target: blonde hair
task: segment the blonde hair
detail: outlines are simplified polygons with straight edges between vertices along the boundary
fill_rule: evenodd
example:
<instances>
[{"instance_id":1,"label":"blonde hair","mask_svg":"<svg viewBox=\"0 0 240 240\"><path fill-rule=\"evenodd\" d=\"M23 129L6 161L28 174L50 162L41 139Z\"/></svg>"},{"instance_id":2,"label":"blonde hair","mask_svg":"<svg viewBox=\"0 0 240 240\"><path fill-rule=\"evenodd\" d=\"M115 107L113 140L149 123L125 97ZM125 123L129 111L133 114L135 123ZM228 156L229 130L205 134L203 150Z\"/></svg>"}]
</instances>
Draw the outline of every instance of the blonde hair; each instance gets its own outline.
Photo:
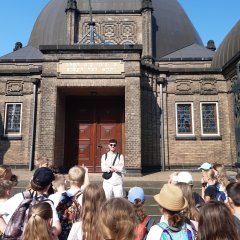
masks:
<instances>
[{"instance_id":1,"label":"blonde hair","mask_svg":"<svg viewBox=\"0 0 240 240\"><path fill-rule=\"evenodd\" d=\"M52 240L51 231L50 219L51 220L53 215L51 206L49 203L45 202L41 202L32 206L29 211L28 217L28 221L25 227L22 240L27 240L31 239L38 240Z\"/></svg>"},{"instance_id":2,"label":"blonde hair","mask_svg":"<svg viewBox=\"0 0 240 240\"><path fill-rule=\"evenodd\" d=\"M82 230L83 234L82 238L83 240L87 240L98 239L99 237L99 232L94 230L96 227L98 221L99 213L101 207L106 200L106 198L105 193L101 185L94 183L96 184L89 184L85 189L83 193L82 205L81 212Z\"/></svg>"},{"instance_id":3,"label":"blonde hair","mask_svg":"<svg viewBox=\"0 0 240 240\"><path fill-rule=\"evenodd\" d=\"M12 181L8 180L0 180L0 198L5 198L6 196L6 192L7 190L11 190L12 188Z\"/></svg>"},{"instance_id":4,"label":"blonde hair","mask_svg":"<svg viewBox=\"0 0 240 240\"><path fill-rule=\"evenodd\" d=\"M213 168L216 172L215 176L216 176L218 183L220 183L225 189L228 184L229 183L226 171L224 164L216 163L213 166Z\"/></svg>"},{"instance_id":5,"label":"blonde hair","mask_svg":"<svg viewBox=\"0 0 240 240\"><path fill-rule=\"evenodd\" d=\"M71 168L68 173L68 177L70 184L78 185L79 187L83 185L85 176L85 169L82 167L79 166L75 166Z\"/></svg>"},{"instance_id":6,"label":"blonde hair","mask_svg":"<svg viewBox=\"0 0 240 240\"><path fill-rule=\"evenodd\" d=\"M37 168L41 167L46 164L47 167L49 163L49 159L45 157L40 157L36 159L35 164Z\"/></svg>"},{"instance_id":7,"label":"blonde hair","mask_svg":"<svg viewBox=\"0 0 240 240\"><path fill-rule=\"evenodd\" d=\"M187 218L190 220L198 221L199 219L199 212L197 208L196 207L195 200L194 202L192 188L189 184L185 183L182 183L180 182L176 184L182 191L183 192L183 196L187 199L188 203L188 207L184 210L185 213Z\"/></svg>"},{"instance_id":8,"label":"blonde hair","mask_svg":"<svg viewBox=\"0 0 240 240\"><path fill-rule=\"evenodd\" d=\"M101 234L104 240L105 239L128 240L134 240L136 237L135 231L137 224L137 219L133 207L129 201L123 198L112 198L105 203L102 207L100 211L98 222L98 230Z\"/></svg>"},{"instance_id":9,"label":"blonde hair","mask_svg":"<svg viewBox=\"0 0 240 240\"><path fill-rule=\"evenodd\" d=\"M213 180L217 180L215 173L213 169L209 169L211 170L206 171L206 176L209 178L207 179Z\"/></svg>"},{"instance_id":10,"label":"blonde hair","mask_svg":"<svg viewBox=\"0 0 240 240\"><path fill-rule=\"evenodd\" d=\"M64 188L66 184L66 180L64 175L62 174L54 174L55 178L54 182L53 180L52 183L53 187L57 189L59 186L64 186Z\"/></svg>"}]
</instances>

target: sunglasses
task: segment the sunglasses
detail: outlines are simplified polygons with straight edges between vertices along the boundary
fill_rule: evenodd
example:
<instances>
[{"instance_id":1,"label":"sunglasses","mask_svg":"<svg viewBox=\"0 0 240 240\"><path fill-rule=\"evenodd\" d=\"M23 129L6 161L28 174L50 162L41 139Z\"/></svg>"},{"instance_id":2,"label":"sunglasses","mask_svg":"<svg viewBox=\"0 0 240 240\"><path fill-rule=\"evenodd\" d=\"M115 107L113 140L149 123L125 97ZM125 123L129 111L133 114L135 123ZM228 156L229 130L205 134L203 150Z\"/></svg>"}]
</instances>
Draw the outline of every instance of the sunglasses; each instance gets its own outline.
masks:
<instances>
[{"instance_id":1,"label":"sunglasses","mask_svg":"<svg viewBox=\"0 0 240 240\"><path fill-rule=\"evenodd\" d=\"M116 147L116 144L110 144L112 143L108 144L112 147Z\"/></svg>"}]
</instances>

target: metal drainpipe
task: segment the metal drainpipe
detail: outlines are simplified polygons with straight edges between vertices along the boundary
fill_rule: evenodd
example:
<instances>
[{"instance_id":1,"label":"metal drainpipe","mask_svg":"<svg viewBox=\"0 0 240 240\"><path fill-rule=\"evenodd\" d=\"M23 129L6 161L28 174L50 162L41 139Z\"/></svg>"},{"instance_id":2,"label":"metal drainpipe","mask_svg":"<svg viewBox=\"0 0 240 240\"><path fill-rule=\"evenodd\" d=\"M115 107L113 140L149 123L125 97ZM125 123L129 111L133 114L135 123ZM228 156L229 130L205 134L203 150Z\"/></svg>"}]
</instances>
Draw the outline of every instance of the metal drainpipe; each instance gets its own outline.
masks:
<instances>
[{"instance_id":1,"label":"metal drainpipe","mask_svg":"<svg viewBox=\"0 0 240 240\"><path fill-rule=\"evenodd\" d=\"M32 126L31 137L30 154L29 171L32 171L34 168L34 162L35 148L35 144L36 126L36 122L37 104L37 93L38 85L40 81L39 79L35 78L36 79L32 79L33 87L33 103L32 120Z\"/></svg>"},{"instance_id":2,"label":"metal drainpipe","mask_svg":"<svg viewBox=\"0 0 240 240\"><path fill-rule=\"evenodd\" d=\"M163 100L163 89L164 79L166 78L161 77L160 78L157 83L160 85L160 112L161 116L160 117L161 125L160 129L161 141L161 161L162 171L165 171L165 154L164 137L164 117Z\"/></svg>"}]
</instances>

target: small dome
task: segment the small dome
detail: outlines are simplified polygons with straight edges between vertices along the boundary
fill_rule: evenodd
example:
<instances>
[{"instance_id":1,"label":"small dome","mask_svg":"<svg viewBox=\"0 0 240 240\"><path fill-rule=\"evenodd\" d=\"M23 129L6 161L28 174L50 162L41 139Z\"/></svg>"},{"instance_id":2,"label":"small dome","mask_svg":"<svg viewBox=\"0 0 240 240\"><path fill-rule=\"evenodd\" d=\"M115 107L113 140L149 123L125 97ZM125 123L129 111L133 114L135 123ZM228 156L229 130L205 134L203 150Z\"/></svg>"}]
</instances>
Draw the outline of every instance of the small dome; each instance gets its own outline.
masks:
<instances>
[{"instance_id":1,"label":"small dome","mask_svg":"<svg viewBox=\"0 0 240 240\"><path fill-rule=\"evenodd\" d=\"M202 41L188 17L183 9L177 1L178 0L152 0L153 8L153 56L157 59L183 48L191 45L195 43L203 46ZM67 0L51 0L43 10L34 25L28 45L38 48L41 45L62 45L66 44L66 18L65 9L67 5ZM142 0L92 0L92 6L93 12L97 10L102 11L115 10L119 11L132 10L141 10L142 6ZM77 0L77 6L80 11L88 11L89 9L88 0Z\"/></svg>"},{"instance_id":2,"label":"small dome","mask_svg":"<svg viewBox=\"0 0 240 240\"><path fill-rule=\"evenodd\" d=\"M212 67L221 68L231 60L240 50L240 19L228 34L223 41L217 50L214 56L212 63Z\"/></svg>"}]
</instances>

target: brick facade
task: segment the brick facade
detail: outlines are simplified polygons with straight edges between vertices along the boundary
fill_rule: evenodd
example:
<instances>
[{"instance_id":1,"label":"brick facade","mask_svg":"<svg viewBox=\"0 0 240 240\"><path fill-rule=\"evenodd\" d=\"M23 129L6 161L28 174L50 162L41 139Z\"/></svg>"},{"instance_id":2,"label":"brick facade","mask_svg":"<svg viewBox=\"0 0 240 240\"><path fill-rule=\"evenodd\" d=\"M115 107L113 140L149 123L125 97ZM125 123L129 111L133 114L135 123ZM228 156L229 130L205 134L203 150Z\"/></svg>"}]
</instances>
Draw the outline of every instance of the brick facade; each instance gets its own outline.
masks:
<instances>
[{"instance_id":1,"label":"brick facade","mask_svg":"<svg viewBox=\"0 0 240 240\"><path fill-rule=\"evenodd\" d=\"M57 165L65 165L67 160L63 158L66 150L65 121L67 112L66 97L72 94L83 96L85 89L97 91L102 95L113 92L120 92L124 100L124 118L122 122L122 147L125 158L126 167L130 173L139 173L143 171L160 170L164 161L167 168L181 168L194 167L205 161L213 162L217 161L230 165L236 161L236 148L234 128L234 110L231 83L234 73L230 76L224 74L219 70L212 70L210 61L204 60L187 61L185 60L152 62L152 7L147 5L140 12L114 15L109 13L107 17L100 14L95 14L96 29L108 42L116 45L89 45L90 37L86 38L83 46L74 43L81 41L88 31L89 16L85 13L78 18L74 9L67 9L67 45L41 46L40 49L43 55L41 61L24 60L0 62L0 157L1 163L15 165L28 166L31 158L30 154L32 149L33 79L39 79L37 96L36 131L34 157L43 156L49 158L51 163ZM58 68L61 61L93 61L121 61L124 65L124 72L116 74L60 74ZM220 135L204 137L201 133L201 123L200 102L218 102ZM179 137L176 133L176 106L177 102L190 102L193 106L194 134L190 137ZM22 103L21 135L16 137L4 136L4 116L6 103ZM159 108L163 98L163 109ZM163 92L159 91L163 85ZM164 133L160 128L164 126Z\"/></svg>"}]
</instances>

